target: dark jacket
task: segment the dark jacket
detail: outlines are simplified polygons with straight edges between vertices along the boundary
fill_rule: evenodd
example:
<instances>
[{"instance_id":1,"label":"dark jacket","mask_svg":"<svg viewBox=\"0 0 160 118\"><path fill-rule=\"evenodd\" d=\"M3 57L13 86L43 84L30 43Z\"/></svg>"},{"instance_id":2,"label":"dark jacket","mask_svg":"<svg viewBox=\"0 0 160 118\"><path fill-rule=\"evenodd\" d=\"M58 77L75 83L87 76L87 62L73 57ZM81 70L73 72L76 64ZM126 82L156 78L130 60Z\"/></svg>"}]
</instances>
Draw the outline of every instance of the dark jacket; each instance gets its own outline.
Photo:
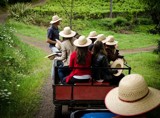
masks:
<instances>
[{"instance_id":1,"label":"dark jacket","mask_svg":"<svg viewBox=\"0 0 160 118\"><path fill-rule=\"evenodd\" d=\"M92 76L94 80L97 80L102 79L106 81L108 81L112 79L112 73L110 72L109 65L107 57L103 54L99 54L98 56L93 55L92 60Z\"/></svg>"}]
</instances>

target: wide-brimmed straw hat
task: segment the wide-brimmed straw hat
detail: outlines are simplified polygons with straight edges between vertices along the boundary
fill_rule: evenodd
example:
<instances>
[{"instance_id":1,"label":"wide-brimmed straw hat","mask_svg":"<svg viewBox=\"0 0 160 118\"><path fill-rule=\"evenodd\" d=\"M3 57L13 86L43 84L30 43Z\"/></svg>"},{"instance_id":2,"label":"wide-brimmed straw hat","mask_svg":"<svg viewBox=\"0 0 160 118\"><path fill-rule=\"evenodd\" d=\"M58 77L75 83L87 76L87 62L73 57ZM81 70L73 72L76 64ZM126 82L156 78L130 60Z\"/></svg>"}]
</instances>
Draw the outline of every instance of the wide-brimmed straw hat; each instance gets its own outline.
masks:
<instances>
[{"instance_id":1,"label":"wide-brimmed straw hat","mask_svg":"<svg viewBox=\"0 0 160 118\"><path fill-rule=\"evenodd\" d=\"M111 64L111 68L122 68L124 67L124 60L119 58L117 59ZM113 75L115 76L118 76L122 73L123 69L117 69L119 71Z\"/></svg>"},{"instance_id":2,"label":"wide-brimmed straw hat","mask_svg":"<svg viewBox=\"0 0 160 118\"><path fill-rule=\"evenodd\" d=\"M107 39L106 43L105 41L106 45L115 45L119 42L117 40L116 42L114 36L110 35L107 37Z\"/></svg>"},{"instance_id":3,"label":"wide-brimmed straw hat","mask_svg":"<svg viewBox=\"0 0 160 118\"><path fill-rule=\"evenodd\" d=\"M59 35L65 38L70 38L75 36L76 34L76 32L71 30L70 27L64 27L63 31L60 31Z\"/></svg>"},{"instance_id":4,"label":"wide-brimmed straw hat","mask_svg":"<svg viewBox=\"0 0 160 118\"><path fill-rule=\"evenodd\" d=\"M91 38L97 38L97 32L95 31L91 31L88 36L87 38L93 39Z\"/></svg>"},{"instance_id":5,"label":"wide-brimmed straw hat","mask_svg":"<svg viewBox=\"0 0 160 118\"><path fill-rule=\"evenodd\" d=\"M50 24L56 23L57 22L63 19L60 18L56 15L55 14L52 18L52 21L51 19Z\"/></svg>"},{"instance_id":6,"label":"wide-brimmed straw hat","mask_svg":"<svg viewBox=\"0 0 160 118\"><path fill-rule=\"evenodd\" d=\"M49 59L52 60L56 57L56 53L51 53L53 54L50 54L44 57Z\"/></svg>"},{"instance_id":7,"label":"wide-brimmed straw hat","mask_svg":"<svg viewBox=\"0 0 160 118\"><path fill-rule=\"evenodd\" d=\"M102 43L104 43L108 40L107 39L104 34L99 34L97 37L97 41L96 39L95 43L98 41L102 41Z\"/></svg>"},{"instance_id":8,"label":"wide-brimmed straw hat","mask_svg":"<svg viewBox=\"0 0 160 118\"><path fill-rule=\"evenodd\" d=\"M123 78L122 79L119 84L119 87L117 87L113 89L106 95L105 100L105 104L108 109L112 112L116 114L118 114L122 116L133 116L143 114L157 107L160 103L160 91L151 87L148 87L146 82L142 76L138 74L132 74L128 75Z\"/></svg>"},{"instance_id":9,"label":"wide-brimmed straw hat","mask_svg":"<svg viewBox=\"0 0 160 118\"><path fill-rule=\"evenodd\" d=\"M92 42L89 38L86 38L86 37L82 35L83 36L81 36L73 42L74 45L78 47L85 47L89 46Z\"/></svg>"}]
</instances>

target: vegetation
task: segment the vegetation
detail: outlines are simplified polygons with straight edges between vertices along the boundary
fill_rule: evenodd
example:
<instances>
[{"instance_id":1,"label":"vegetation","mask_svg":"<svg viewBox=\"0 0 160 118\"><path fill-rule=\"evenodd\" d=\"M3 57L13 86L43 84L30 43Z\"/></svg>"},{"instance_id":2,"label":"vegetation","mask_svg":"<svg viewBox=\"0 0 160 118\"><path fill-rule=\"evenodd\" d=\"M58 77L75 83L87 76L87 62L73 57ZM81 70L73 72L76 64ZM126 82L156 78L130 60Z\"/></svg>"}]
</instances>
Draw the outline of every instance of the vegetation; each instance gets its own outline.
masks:
<instances>
[{"instance_id":1,"label":"vegetation","mask_svg":"<svg viewBox=\"0 0 160 118\"><path fill-rule=\"evenodd\" d=\"M32 116L33 111L37 108L39 99L40 99L40 95L38 95L38 92L42 85L45 79L42 78L47 78L46 72L47 74L48 70L49 69L45 67L50 63L47 63L46 59L42 58L46 55L33 47L31 47L21 42L16 38L14 34L13 34L16 30L9 26L11 25L0 26L0 57L1 55L0 62L1 63L0 70L0 112L1 116L6 117L16 116L19 117L28 117ZM41 62L41 64L38 63Z\"/></svg>"},{"instance_id":2,"label":"vegetation","mask_svg":"<svg viewBox=\"0 0 160 118\"><path fill-rule=\"evenodd\" d=\"M23 118L33 117L33 112L38 108L40 96L38 93L45 79L50 73L50 62L43 58L45 54L39 50L23 43L14 35L19 34L32 37L38 40L46 40L46 31L52 16L57 13L63 19L61 24L60 31L64 26L68 26L70 25L69 21L71 13L71 5L70 1L62 0L48 0L47 4L40 6L34 7L30 4L18 3L10 6L9 9L10 16L9 17L8 24L0 27L0 64L1 62L0 71L0 112L1 116L5 117L9 117L13 116ZM87 36L90 31L96 30L98 34L102 33L106 36L110 35L114 35L118 42L119 49L131 49L156 45L158 41L158 47L155 53L143 53L124 55L128 63L132 68L132 73L138 73L143 75L149 85L156 88L160 89L159 71L160 61L160 56L156 55L159 54L159 47L160 43L158 33L157 35L149 34L149 30L155 27L151 18L145 10L144 5L134 0L113 0L113 17L115 17L111 19L107 17L109 17L109 0L94 0L94 2L90 0L75 0L73 8L73 23L72 21L73 30L77 31L80 34ZM1 0L0 5L5 1L7 0Z\"/></svg>"}]
</instances>

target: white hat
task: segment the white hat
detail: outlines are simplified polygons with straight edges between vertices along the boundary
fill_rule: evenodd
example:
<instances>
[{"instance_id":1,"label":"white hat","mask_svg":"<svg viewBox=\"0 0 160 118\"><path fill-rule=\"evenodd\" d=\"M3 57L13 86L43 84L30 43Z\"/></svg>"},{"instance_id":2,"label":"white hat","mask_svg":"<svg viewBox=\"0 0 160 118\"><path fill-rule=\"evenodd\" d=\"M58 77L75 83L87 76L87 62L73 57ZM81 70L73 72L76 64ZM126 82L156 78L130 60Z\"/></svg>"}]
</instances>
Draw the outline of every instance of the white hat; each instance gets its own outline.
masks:
<instances>
[{"instance_id":1,"label":"white hat","mask_svg":"<svg viewBox=\"0 0 160 118\"><path fill-rule=\"evenodd\" d=\"M97 37L97 41L96 39L95 43L98 41L102 41L102 43L104 43L108 40L107 39L104 34L99 34Z\"/></svg>"},{"instance_id":2,"label":"white hat","mask_svg":"<svg viewBox=\"0 0 160 118\"><path fill-rule=\"evenodd\" d=\"M56 23L57 22L63 19L60 18L56 15L55 14L52 18L52 21L51 19L50 24Z\"/></svg>"},{"instance_id":3,"label":"white hat","mask_svg":"<svg viewBox=\"0 0 160 118\"><path fill-rule=\"evenodd\" d=\"M88 36L87 38L97 38L97 32L95 31L91 31Z\"/></svg>"},{"instance_id":4,"label":"white hat","mask_svg":"<svg viewBox=\"0 0 160 118\"><path fill-rule=\"evenodd\" d=\"M64 30L60 32L59 35L65 38L70 38L75 36L76 34L76 32L71 30L70 27L66 27L63 29Z\"/></svg>"},{"instance_id":5,"label":"white hat","mask_svg":"<svg viewBox=\"0 0 160 118\"><path fill-rule=\"evenodd\" d=\"M119 58L117 59L111 64L111 68L123 68L124 66L124 60ZM114 76L118 76L122 73L123 69L118 69L118 72L114 74Z\"/></svg>"},{"instance_id":6,"label":"white hat","mask_svg":"<svg viewBox=\"0 0 160 118\"><path fill-rule=\"evenodd\" d=\"M56 53L51 53L53 54L50 54L46 56L44 57L46 58L50 58L48 59L52 60L56 57Z\"/></svg>"},{"instance_id":7,"label":"white hat","mask_svg":"<svg viewBox=\"0 0 160 118\"><path fill-rule=\"evenodd\" d=\"M119 41L115 41L114 36L110 35L107 37L106 45L116 45L118 42Z\"/></svg>"},{"instance_id":8,"label":"white hat","mask_svg":"<svg viewBox=\"0 0 160 118\"><path fill-rule=\"evenodd\" d=\"M75 46L80 47L85 47L89 46L92 42L89 38L85 38L85 36L81 36L73 42Z\"/></svg>"},{"instance_id":9,"label":"white hat","mask_svg":"<svg viewBox=\"0 0 160 118\"><path fill-rule=\"evenodd\" d=\"M108 109L112 112L116 114L118 114L122 116L133 116L143 114L159 106L160 102L160 91L154 88L150 87L148 87L146 82L142 76L138 74L130 74L121 79L120 84L119 82L119 87L117 87L113 89L106 95L105 100L105 104Z\"/></svg>"}]
</instances>

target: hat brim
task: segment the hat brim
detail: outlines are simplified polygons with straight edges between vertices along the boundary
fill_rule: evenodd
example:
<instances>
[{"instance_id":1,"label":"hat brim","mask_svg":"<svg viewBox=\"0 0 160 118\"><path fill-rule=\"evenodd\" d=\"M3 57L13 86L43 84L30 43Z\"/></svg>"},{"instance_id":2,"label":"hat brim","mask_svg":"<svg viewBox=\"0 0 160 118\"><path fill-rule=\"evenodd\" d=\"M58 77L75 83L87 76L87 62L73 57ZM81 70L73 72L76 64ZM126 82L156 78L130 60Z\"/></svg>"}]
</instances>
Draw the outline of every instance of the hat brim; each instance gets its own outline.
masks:
<instances>
[{"instance_id":1,"label":"hat brim","mask_svg":"<svg viewBox=\"0 0 160 118\"><path fill-rule=\"evenodd\" d=\"M132 102L125 102L119 99L118 94L118 87L117 87L113 89L106 95L105 100L105 104L108 109L112 112L119 115L124 116L133 116L142 114L147 112L157 107L160 103L160 91L156 89L149 87L148 86L149 90L149 94L145 97L142 99L138 101Z\"/></svg>"},{"instance_id":2,"label":"hat brim","mask_svg":"<svg viewBox=\"0 0 160 118\"><path fill-rule=\"evenodd\" d=\"M116 45L118 42L119 41L109 42L106 41L106 45Z\"/></svg>"},{"instance_id":3,"label":"hat brim","mask_svg":"<svg viewBox=\"0 0 160 118\"><path fill-rule=\"evenodd\" d=\"M79 45L78 43L78 39L73 42L73 44L77 47L85 47L89 46L92 42L91 40L87 38L87 42L83 45Z\"/></svg>"},{"instance_id":4,"label":"hat brim","mask_svg":"<svg viewBox=\"0 0 160 118\"><path fill-rule=\"evenodd\" d=\"M50 58L48 59L53 60L55 58L56 54L57 53L53 53L51 54L50 54L46 56L44 57L46 58Z\"/></svg>"},{"instance_id":5,"label":"hat brim","mask_svg":"<svg viewBox=\"0 0 160 118\"><path fill-rule=\"evenodd\" d=\"M50 21L50 24L53 24L57 22L63 20L61 18L55 21Z\"/></svg>"},{"instance_id":6,"label":"hat brim","mask_svg":"<svg viewBox=\"0 0 160 118\"><path fill-rule=\"evenodd\" d=\"M94 37L89 36L86 38L92 39L96 39L98 37L96 36L92 36Z\"/></svg>"},{"instance_id":7,"label":"hat brim","mask_svg":"<svg viewBox=\"0 0 160 118\"><path fill-rule=\"evenodd\" d=\"M124 67L124 63L123 59L118 59L116 60L111 64L111 68L123 68ZM123 69L118 69L118 72L113 75L115 76L119 76L123 71Z\"/></svg>"},{"instance_id":8,"label":"hat brim","mask_svg":"<svg viewBox=\"0 0 160 118\"><path fill-rule=\"evenodd\" d=\"M61 37L68 38L74 37L76 34L76 32L75 31L71 31L71 34L67 35L63 33L63 32L62 30L59 34Z\"/></svg>"}]
</instances>

